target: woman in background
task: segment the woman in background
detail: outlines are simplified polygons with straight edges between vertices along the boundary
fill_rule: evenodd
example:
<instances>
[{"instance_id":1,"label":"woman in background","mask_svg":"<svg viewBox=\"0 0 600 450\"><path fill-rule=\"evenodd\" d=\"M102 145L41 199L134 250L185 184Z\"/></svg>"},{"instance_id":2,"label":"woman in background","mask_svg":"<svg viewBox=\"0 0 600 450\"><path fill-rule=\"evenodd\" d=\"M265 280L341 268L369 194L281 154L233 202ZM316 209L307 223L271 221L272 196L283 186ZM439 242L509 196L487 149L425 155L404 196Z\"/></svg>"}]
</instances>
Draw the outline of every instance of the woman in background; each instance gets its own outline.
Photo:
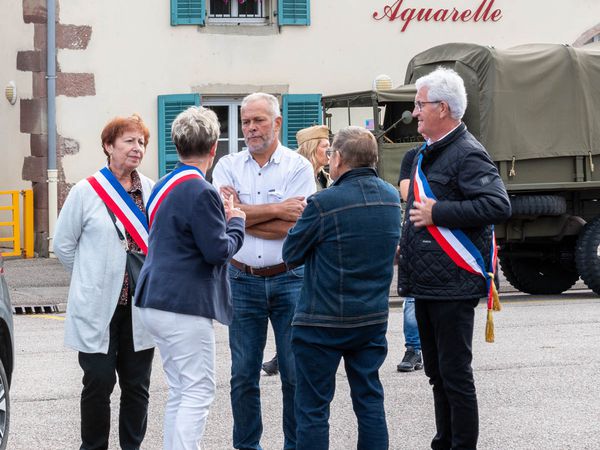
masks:
<instances>
[{"instance_id":1,"label":"woman in background","mask_svg":"<svg viewBox=\"0 0 600 450\"><path fill-rule=\"evenodd\" d=\"M329 158L326 154L330 147L329 134L329 129L324 125L318 125L303 129L297 132L296 136L299 147L297 151L311 162L314 169L316 182L318 190L322 190L330 185L332 181L328 174L324 168L329 162Z\"/></svg>"}]
</instances>

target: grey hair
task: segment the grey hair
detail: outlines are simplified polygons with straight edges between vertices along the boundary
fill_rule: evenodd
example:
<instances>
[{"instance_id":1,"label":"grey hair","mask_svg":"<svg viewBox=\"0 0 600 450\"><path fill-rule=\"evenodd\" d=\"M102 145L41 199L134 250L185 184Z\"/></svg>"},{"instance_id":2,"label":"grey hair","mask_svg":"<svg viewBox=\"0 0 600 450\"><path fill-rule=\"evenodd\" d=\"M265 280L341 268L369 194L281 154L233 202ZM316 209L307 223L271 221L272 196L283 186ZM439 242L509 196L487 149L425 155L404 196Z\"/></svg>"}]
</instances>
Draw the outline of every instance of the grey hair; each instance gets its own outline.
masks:
<instances>
[{"instance_id":1,"label":"grey hair","mask_svg":"<svg viewBox=\"0 0 600 450\"><path fill-rule=\"evenodd\" d=\"M451 117L457 120L462 119L467 107L467 95L463 79L459 76L457 72L451 69L442 67L438 67L437 69L427 75L419 78L415 83L418 90L424 87L428 89L428 101L443 101L448 104L450 111Z\"/></svg>"},{"instance_id":2,"label":"grey hair","mask_svg":"<svg viewBox=\"0 0 600 450\"><path fill-rule=\"evenodd\" d=\"M334 139L332 144L332 148L339 152L345 164L351 168L366 167L375 167L378 160L378 148L376 139L370 131L365 128L358 126L349 126L339 130Z\"/></svg>"},{"instance_id":3,"label":"grey hair","mask_svg":"<svg viewBox=\"0 0 600 450\"><path fill-rule=\"evenodd\" d=\"M270 94L259 92L247 95L242 101L241 106L242 111L249 103L262 100L267 102L271 111L271 115L273 120L281 116L280 107L278 99L274 96Z\"/></svg>"},{"instance_id":4,"label":"grey hair","mask_svg":"<svg viewBox=\"0 0 600 450\"><path fill-rule=\"evenodd\" d=\"M180 157L201 156L208 154L211 148L219 138L220 132L220 125L217 116L212 110L199 106L192 106L179 114L172 123L171 130L171 136Z\"/></svg>"}]
</instances>

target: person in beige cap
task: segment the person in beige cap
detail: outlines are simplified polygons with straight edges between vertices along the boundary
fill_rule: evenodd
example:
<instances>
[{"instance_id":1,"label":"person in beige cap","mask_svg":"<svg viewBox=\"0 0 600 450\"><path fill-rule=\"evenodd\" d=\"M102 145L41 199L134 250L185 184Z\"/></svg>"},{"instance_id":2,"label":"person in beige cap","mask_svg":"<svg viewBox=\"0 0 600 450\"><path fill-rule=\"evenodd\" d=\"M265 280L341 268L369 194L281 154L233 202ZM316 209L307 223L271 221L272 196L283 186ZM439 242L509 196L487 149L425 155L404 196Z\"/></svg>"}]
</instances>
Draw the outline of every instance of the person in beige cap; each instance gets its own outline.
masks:
<instances>
[{"instance_id":1,"label":"person in beige cap","mask_svg":"<svg viewBox=\"0 0 600 450\"><path fill-rule=\"evenodd\" d=\"M330 147L329 136L329 131L326 125L317 125L297 131L296 137L298 144L298 153L308 159L314 168L315 178L318 190L324 189L330 185L332 181L328 173L324 170L324 166L328 164L329 160L327 153Z\"/></svg>"}]
</instances>

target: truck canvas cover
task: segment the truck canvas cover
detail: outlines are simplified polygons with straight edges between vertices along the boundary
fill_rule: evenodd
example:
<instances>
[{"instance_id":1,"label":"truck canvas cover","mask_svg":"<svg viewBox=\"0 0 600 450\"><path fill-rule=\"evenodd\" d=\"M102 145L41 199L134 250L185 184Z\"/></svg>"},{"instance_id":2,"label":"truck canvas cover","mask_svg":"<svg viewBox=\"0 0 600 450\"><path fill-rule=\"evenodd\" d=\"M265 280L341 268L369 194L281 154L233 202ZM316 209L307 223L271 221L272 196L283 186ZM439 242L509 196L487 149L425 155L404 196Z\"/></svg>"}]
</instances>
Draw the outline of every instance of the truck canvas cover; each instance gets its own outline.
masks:
<instances>
[{"instance_id":1,"label":"truck canvas cover","mask_svg":"<svg viewBox=\"0 0 600 450\"><path fill-rule=\"evenodd\" d=\"M468 96L468 108L464 118L471 132L483 143L495 161L519 160L565 156L584 156L600 154L600 44L590 44L580 48L556 44L529 44L502 50L473 44L453 43L435 47L417 55L409 62L404 84L412 84L420 77L440 66L453 68L464 78Z\"/></svg>"}]
</instances>

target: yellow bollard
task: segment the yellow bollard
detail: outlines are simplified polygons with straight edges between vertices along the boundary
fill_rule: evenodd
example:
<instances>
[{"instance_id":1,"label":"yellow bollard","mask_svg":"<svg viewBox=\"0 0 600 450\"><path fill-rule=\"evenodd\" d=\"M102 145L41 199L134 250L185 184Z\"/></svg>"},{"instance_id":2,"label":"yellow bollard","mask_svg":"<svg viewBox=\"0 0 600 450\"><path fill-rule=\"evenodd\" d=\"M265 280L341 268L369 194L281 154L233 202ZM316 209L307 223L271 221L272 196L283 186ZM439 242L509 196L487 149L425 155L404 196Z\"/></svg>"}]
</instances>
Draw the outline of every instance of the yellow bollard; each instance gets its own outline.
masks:
<instances>
[{"instance_id":1,"label":"yellow bollard","mask_svg":"<svg viewBox=\"0 0 600 450\"><path fill-rule=\"evenodd\" d=\"M21 191L23 198L23 242L24 258L34 258L34 214L33 191L29 189Z\"/></svg>"},{"instance_id":2,"label":"yellow bollard","mask_svg":"<svg viewBox=\"0 0 600 450\"><path fill-rule=\"evenodd\" d=\"M19 203L19 191L0 191L0 194L10 195L12 200L10 206L0 206L0 211L5 210L12 212L12 221L0 222L0 226L4 226L11 227L13 231L12 236L6 237L0 237L0 242L12 242L13 252L2 252L3 256L21 256L20 237L20 225L19 220L20 214Z\"/></svg>"}]
</instances>

